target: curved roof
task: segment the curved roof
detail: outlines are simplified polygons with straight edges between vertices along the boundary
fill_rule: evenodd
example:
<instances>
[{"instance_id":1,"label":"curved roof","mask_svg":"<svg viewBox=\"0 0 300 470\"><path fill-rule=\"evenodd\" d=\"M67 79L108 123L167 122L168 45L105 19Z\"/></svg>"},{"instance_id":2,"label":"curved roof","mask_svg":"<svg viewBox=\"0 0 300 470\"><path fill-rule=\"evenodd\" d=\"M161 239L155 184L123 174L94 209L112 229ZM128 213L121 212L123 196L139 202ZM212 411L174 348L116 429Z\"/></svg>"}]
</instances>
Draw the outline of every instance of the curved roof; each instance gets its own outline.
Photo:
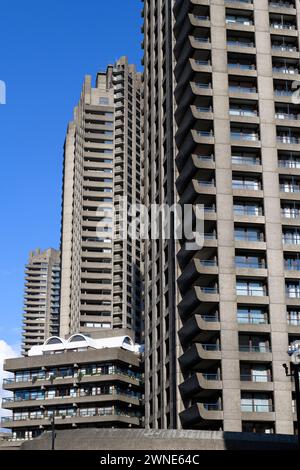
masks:
<instances>
[{"instance_id":1,"label":"curved roof","mask_svg":"<svg viewBox=\"0 0 300 470\"><path fill-rule=\"evenodd\" d=\"M48 338L42 346L34 346L28 353L29 356L41 355L45 353L58 352L58 351L82 349L86 348L89 349L122 348L134 352L140 352L140 346L135 344L130 336L126 335L106 338L94 339L87 336L81 333L76 333L66 339L55 336Z\"/></svg>"}]
</instances>

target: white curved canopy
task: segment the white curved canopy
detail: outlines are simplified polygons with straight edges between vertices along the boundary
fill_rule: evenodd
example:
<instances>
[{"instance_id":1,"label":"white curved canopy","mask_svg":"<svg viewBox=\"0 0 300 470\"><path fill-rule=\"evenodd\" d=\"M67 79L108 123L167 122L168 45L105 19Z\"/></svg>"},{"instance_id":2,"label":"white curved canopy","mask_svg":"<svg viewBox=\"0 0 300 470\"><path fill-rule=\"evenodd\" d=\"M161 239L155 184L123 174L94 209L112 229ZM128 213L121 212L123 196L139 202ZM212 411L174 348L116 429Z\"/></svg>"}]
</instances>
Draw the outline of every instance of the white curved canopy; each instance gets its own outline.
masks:
<instances>
[{"instance_id":1,"label":"white curved canopy","mask_svg":"<svg viewBox=\"0 0 300 470\"><path fill-rule=\"evenodd\" d=\"M95 349L116 348L120 348L135 352L139 352L141 347L139 345L135 345L131 337L126 335L107 338L94 339L79 333L71 335L68 339L61 338L56 336L48 338L43 345L32 347L28 354L29 356L33 356L46 354L57 353L69 350L74 350Z\"/></svg>"}]
</instances>

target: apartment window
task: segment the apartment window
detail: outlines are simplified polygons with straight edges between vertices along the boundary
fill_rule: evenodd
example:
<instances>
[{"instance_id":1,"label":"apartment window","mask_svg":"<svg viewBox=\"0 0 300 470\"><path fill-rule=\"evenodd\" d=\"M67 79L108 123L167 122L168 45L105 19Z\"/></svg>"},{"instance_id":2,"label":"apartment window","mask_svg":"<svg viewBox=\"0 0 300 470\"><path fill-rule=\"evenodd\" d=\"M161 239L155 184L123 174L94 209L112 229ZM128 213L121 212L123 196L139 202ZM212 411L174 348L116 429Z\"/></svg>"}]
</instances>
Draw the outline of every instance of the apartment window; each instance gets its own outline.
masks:
<instances>
[{"instance_id":1,"label":"apartment window","mask_svg":"<svg viewBox=\"0 0 300 470\"><path fill-rule=\"evenodd\" d=\"M300 298L300 283L295 281L295 282L289 281L291 282L286 282L286 291L289 298Z\"/></svg>"},{"instance_id":2,"label":"apartment window","mask_svg":"<svg viewBox=\"0 0 300 470\"><path fill-rule=\"evenodd\" d=\"M264 296L266 295L266 291L265 287L263 283L259 281L249 281L237 280L236 287L236 291L237 295L242 296Z\"/></svg>"},{"instance_id":3,"label":"apartment window","mask_svg":"<svg viewBox=\"0 0 300 470\"><path fill-rule=\"evenodd\" d=\"M257 216L259 216L263 214L262 208L259 203L241 202L235 202L234 205L234 211L235 215Z\"/></svg>"},{"instance_id":4,"label":"apartment window","mask_svg":"<svg viewBox=\"0 0 300 470\"><path fill-rule=\"evenodd\" d=\"M264 239L264 235L262 231L262 230L250 227L235 227L235 240L238 241L249 241L256 242L263 241Z\"/></svg>"},{"instance_id":5,"label":"apartment window","mask_svg":"<svg viewBox=\"0 0 300 470\"><path fill-rule=\"evenodd\" d=\"M290 325L299 326L300 324L300 310L295 309L293 310L288 310L287 313L287 323Z\"/></svg>"},{"instance_id":6,"label":"apartment window","mask_svg":"<svg viewBox=\"0 0 300 470\"><path fill-rule=\"evenodd\" d=\"M269 396L266 394L262 394L256 393L252 394L244 393L241 398L241 411L244 412L253 412L257 413L262 412L269 412L273 411L272 401L271 401Z\"/></svg>"},{"instance_id":7,"label":"apartment window","mask_svg":"<svg viewBox=\"0 0 300 470\"><path fill-rule=\"evenodd\" d=\"M245 307L244 308L240 307L237 311L237 319L238 323L243 324L264 324L268 323L268 320L267 313L262 309L249 308Z\"/></svg>"}]
</instances>

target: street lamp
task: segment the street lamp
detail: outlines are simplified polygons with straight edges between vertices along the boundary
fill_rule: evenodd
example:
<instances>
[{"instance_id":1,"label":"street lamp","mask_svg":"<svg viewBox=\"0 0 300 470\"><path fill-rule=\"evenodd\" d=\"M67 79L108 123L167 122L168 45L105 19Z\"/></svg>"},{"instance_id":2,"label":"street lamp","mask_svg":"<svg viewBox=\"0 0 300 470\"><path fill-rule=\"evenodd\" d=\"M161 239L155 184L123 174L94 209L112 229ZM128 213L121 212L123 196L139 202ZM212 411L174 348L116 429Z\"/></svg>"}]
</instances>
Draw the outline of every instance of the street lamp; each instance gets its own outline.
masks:
<instances>
[{"instance_id":1,"label":"street lamp","mask_svg":"<svg viewBox=\"0 0 300 470\"><path fill-rule=\"evenodd\" d=\"M54 451L55 449L55 440L56 436L55 427L55 416L54 411L51 418L51 427L52 439L51 450Z\"/></svg>"},{"instance_id":2,"label":"street lamp","mask_svg":"<svg viewBox=\"0 0 300 470\"><path fill-rule=\"evenodd\" d=\"M290 372L287 364L283 364L285 371L287 377L294 377L295 389L296 408L297 414L297 429L298 445L300 449L300 384L299 380L300 366L300 341L295 341L289 348L288 354L291 358L290 368Z\"/></svg>"}]
</instances>

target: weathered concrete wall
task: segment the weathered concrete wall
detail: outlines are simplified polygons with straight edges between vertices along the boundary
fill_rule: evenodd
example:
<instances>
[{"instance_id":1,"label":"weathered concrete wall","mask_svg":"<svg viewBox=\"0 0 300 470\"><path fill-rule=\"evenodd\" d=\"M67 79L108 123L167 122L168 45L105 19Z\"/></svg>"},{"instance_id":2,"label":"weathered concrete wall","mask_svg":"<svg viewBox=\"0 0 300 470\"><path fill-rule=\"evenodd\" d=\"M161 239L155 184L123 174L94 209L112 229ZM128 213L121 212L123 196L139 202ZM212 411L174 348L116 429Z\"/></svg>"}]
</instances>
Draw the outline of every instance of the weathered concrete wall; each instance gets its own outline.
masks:
<instances>
[{"instance_id":1,"label":"weathered concrete wall","mask_svg":"<svg viewBox=\"0 0 300 470\"><path fill-rule=\"evenodd\" d=\"M80 430L61 431L57 432L55 446L56 450L126 450L130 451L139 450L147 450L151 451L162 450L221 450L238 449L242 450L251 449L292 449L296 447L296 438L285 435L265 435L242 433L230 433L203 431L149 430L84 429ZM32 441L26 442L21 446L21 450L44 450L51 449L51 433L45 433L39 438Z\"/></svg>"}]
</instances>

